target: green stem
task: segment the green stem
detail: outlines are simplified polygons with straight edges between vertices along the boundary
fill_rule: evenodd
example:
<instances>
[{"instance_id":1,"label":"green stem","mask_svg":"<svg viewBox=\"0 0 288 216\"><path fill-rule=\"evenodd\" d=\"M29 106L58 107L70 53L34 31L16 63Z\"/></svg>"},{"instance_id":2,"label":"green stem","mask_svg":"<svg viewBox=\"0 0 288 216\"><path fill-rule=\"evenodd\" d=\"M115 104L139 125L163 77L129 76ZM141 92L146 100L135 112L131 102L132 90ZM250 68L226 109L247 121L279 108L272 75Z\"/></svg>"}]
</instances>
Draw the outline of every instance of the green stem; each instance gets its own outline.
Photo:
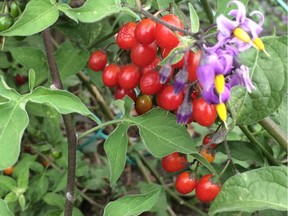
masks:
<instances>
[{"instance_id":1,"label":"green stem","mask_svg":"<svg viewBox=\"0 0 288 216\"><path fill-rule=\"evenodd\" d=\"M143 163L150 171L154 176L159 183L163 185L167 193L175 200L181 205L185 206L190 209L196 212L201 216L208 215L202 211L201 210L182 199L179 195L168 187L166 185L162 178L161 178L156 170L151 166L143 155L139 152L135 150L136 154L139 156Z\"/></svg>"},{"instance_id":2,"label":"green stem","mask_svg":"<svg viewBox=\"0 0 288 216\"><path fill-rule=\"evenodd\" d=\"M79 136L78 139L80 139L89 134L100 129L109 125L111 125L123 122L123 119L116 119L114 120L108 121L101 124L86 131Z\"/></svg>"},{"instance_id":3,"label":"green stem","mask_svg":"<svg viewBox=\"0 0 288 216\"><path fill-rule=\"evenodd\" d=\"M247 128L248 127L239 126L239 127L246 136L250 141L252 143L258 146L261 150L268 160L272 165L276 165L278 166L280 165L278 161L265 149L251 133Z\"/></svg>"},{"instance_id":4,"label":"green stem","mask_svg":"<svg viewBox=\"0 0 288 216\"><path fill-rule=\"evenodd\" d=\"M287 134L283 131L279 127L274 121L269 118L266 118L258 122L277 142L284 147L284 148L287 153L288 147Z\"/></svg>"},{"instance_id":5,"label":"green stem","mask_svg":"<svg viewBox=\"0 0 288 216\"><path fill-rule=\"evenodd\" d=\"M207 0L200 0L204 10L209 20L210 24L213 24L214 20L214 16L212 11L212 7L211 9L210 5Z\"/></svg>"}]
</instances>

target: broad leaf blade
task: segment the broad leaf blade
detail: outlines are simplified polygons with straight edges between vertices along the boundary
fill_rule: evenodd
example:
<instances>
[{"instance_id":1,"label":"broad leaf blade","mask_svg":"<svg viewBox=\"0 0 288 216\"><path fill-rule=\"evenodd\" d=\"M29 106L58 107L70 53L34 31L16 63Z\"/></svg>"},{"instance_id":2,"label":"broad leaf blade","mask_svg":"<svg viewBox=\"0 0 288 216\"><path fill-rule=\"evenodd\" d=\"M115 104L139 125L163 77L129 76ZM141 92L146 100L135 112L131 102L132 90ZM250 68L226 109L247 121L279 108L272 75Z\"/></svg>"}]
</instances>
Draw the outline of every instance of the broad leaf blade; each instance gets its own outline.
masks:
<instances>
[{"instance_id":1,"label":"broad leaf blade","mask_svg":"<svg viewBox=\"0 0 288 216\"><path fill-rule=\"evenodd\" d=\"M160 109L154 109L149 112L143 115L130 119L139 129L140 134L143 141L147 148L151 153L153 155L158 158L161 158L171 153L176 151L181 152L186 154L198 152L197 151L194 144L192 139L184 126L179 126L176 122L175 116Z\"/></svg>"},{"instance_id":2,"label":"broad leaf blade","mask_svg":"<svg viewBox=\"0 0 288 216\"><path fill-rule=\"evenodd\" d=\"M63 114L75 113L75 112L89 117L94 119L93 115L88 109L81 101L80 99L71 93L67 91L63 90L54 90L43 87L38 87L26 98L32 102L42 104L48 104L48 105L53 107L59 112Z\"/></svg>"},{"instance_id":3,"label":"broad leaf blade","mask_svg":"<svg viewBox=\"0 0 288 216\"><path fill-rule=\"evenodd\" d=\"M269 59L264 53L251 48L251 49L240 56L242 64L247 65L250 69L250 74L252 78L252 81L256 88L250 95L247 90L242 87L237 87L233 88L231 98L229 103L232 114L238 125L248 125L256 122L272 114L277 110L281 103L287 87L287 67L288 61L286 49L287 47L287 37L268 37L263 39L267 51L271 56Z\"/></svg>"},{"instance_id":4,"label":"broad leaf blade","mask_svg":"<svg viewBox=\"0 0 288 216\"><path fill-rule=\"evenodd\" d=\"M20 98L20 96L18 92L8 86L4 80L4 79L0 74L0 95L3 97L8 99L9 100L18 101ZM3 103L5 103L4 101Z\"/></svg>"},{"instance_id":5,"label":"broad leaf blade","mask_svg":"<svg viewBox=\"0 0 288 216\"><path fill-rule=\"evenodd\" d=\"M72 9L66 11L74 17L75 17L81 22L87 23L91 23L96 22L106 17L119 12L121 8L121 2L118 0L104 0L106 1L98 0L87 0L84 5L83 4L80 8L76 8Z\"/></svg>"},{"instance_id":6,"label":"broad leaf blade","mask_svg":"<svg viewBox=\"0 0 288 216\"><path fill-rule=\"evenodd\" d=\"M14 216L13 212L11 212L7 205L7 204L4 200L0 199L0 216Z\"/></svg>"},{"instance_id":7,"label":"broad leaf blade","mask_svg":"<svg viewBox=\"0 0 288 216\"><path fill-rule=\"evenodd\" d=\"M12 27L7 30L0 33L0 35L5 36L26 36L35 34L42 31L43 30L54 24L57 20L59 16L59 12L56 6L49 1L51 0L32 0L27 4L25 9L21 16L19 18L14 24Z\"/></svg>"},{"instance_id":8,"label":"broad leaf blade","mask_svg":"<svg viewBox=\"0 0 288 216\"><path fill-rule=\"evenodd\" d=\"M0 105L0 113L2 113L0 116L0 159L1 157L0 164L0 170L6 169L16 163L20 152L20 144L22 136L28 124L29 120L27 113L24 109L25 104L17 103L13 101L9 101L11 102Z\"/></svg>"},{"instance_id":9,"label":"broad leaf blade","mask_svg":"<svg viewBox=\"0 0 288 216\"><path fill-rule=\"evenodd\" d=\"M104 216L116 216L114 215L121 216L131 216L138 215L146 211L148 211L154 206L157 201L161 191L160 189L157 189L145 194L136 195L132 195L121 198L113 202L110 202L105 208L104 212Z\"/></svg>"},{"instance_id":10,"label":"broad leaf blade","mask_svg":"<svg viewBox=\"0 0 288 216\"><path fill-rule=\"evenodd\" d=\"M213 215L220 212L233 211L242 211L251 212L268 209L272 209L280 211L288 211L287 200L287 167L265 167L250 171L233 176L224 183L222 189L213 203L209 211L209 215Z\"/></svg>"},{"instance_id":11,"label":"broad leaf blade","mask_svg":"<svg viewBox=\"0 0 288 216\"><path fill-rule=\"evenodd\" d=\"M114 185L120 176L123 171L125 167L126 161L126 155L128 143L127 132L129 125L126 123L118 125L118 126L109 136L105 142L104 145L104 149L106 153L108 159L110 170L110 185Z\"/></svg>"}]
</instances>

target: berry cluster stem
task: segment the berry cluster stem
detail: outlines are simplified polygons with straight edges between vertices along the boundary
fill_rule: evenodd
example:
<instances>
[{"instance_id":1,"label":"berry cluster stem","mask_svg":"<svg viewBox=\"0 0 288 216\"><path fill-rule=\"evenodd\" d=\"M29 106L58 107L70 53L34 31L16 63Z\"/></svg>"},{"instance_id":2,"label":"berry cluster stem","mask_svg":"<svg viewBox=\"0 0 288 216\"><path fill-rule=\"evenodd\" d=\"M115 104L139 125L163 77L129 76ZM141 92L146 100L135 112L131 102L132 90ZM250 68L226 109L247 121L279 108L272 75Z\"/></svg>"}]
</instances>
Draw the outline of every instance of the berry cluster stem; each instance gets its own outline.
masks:
<instances>
[{"instance_id":1,"label":"berry cluster stem","mask_svg":"<svg viewBox=\"0 0 288 216\"><path fill-rule=\"evenodd\" d=\"M76 151L77 139L74 127L72 121L71 115L62 115L65 127L67 137L68 147L68 168L67 179L66 196L65 211L64 216L71 216L73 212L74 189L75 189L76 155ZM50 73L54 87L58 89L63 89L63 85L61 81L59 72L54 55L55 53L51 38L50 29L48 28L42 32L42 36L44 45Z\"/></svg>"}]
</instances>

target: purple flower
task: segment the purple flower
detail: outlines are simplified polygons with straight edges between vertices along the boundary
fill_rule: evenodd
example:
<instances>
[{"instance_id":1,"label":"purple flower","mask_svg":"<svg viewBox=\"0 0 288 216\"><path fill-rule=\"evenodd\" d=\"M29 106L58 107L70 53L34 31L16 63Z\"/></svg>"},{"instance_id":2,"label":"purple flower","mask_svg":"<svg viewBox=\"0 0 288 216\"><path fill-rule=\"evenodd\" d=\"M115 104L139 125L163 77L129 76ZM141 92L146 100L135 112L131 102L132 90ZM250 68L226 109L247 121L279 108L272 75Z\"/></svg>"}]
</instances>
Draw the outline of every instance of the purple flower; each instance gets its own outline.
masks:
<instances>
[{"instance_id":1,"label":"purple flower","mask_svg":"<svg viewBox=\"0 0 288 216\"><path fill-rule=\"evenodd\" d=\"M190 117L192 113L192 108L193 110L191 99L191 93L190 89L187 89L185 95L184 99L182 103L179 107L177 111L176 118L177 123L180 124L184 124L188 123Z\"/></svg>"},{"instance_id":2,"label":"purple flower","mask_svg":"<svg viewBox=\"0 0 288 216\"><path fill-rule=\"evenodd\" d=\"M174 91L174 92L177 96L184 88L188 78L188 72L186 67L184 65L183 69L180 70L175 77L173 85Z\"/></svg>"},{"instance_id":3,"label":"purple flower","mask_svg":"<svg viewBox=\"0 0 288 216\"><path fill-rule=\"evenodd\" d=\"M169 79L172 71L172 68L170 64L167 64L162 67L161 68L159 72L160 76L160 82L161 84L165 84Z\"/></svg>"},{"instance_id":4,"label":"purple flower","mask_svg":"<svg viewBox=\"0 0 288 216\"><path fill-rule=\"evenodd\" d=\"M206 101L211 104L218 104L227 102L230 98L230 87L226 84L224 88L224 92L220 95L222 96L220 98L214 86L211 88L207 90L206 89L202 91L202 95L205 100ZM220 100L221 98L221 102Z\"/></svg>"},{"instance_id":5,"label":"purple flower","mask_svg":"<svg viewBox=\"0 0 288 216\"><path fill-rule=\"evenodd\" d=\"M247 66L243 65L239 66L241 67L235 69L235 71L232 75L230 79L228 85L229 83L230 88L237 85L241 85L245 87L250 94L252 91L252 90L256 89L251 80L249 76L249 69Z\"/></svg>"}]
</instances>

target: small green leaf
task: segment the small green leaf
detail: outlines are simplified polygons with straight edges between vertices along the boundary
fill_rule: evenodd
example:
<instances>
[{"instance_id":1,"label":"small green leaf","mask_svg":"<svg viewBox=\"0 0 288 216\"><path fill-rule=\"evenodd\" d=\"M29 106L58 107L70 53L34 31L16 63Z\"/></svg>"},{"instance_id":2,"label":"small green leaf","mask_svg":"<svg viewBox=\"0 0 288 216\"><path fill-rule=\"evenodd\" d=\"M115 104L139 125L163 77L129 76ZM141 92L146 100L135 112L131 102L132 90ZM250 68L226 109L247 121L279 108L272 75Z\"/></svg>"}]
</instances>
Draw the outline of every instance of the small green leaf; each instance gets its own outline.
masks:
<instances>
[{"instance_id":1,"label":"small green leaf","mask_svg":"<svg viewBox=\"0 0 288 216\"><path fill-rule=\"evenodd\" d=\"M25 188L25 191L28 187L29 183L29 168L28 164L22 168L20 172L17 180L18 186L18 188L20 188L24 190Z\"/></svg>"},{"instance_id":2,"label":"small green leaf","mask_svg":"<svg viewBox=\"0 0 288 216\"><path fill-rule=\"evenodd\" d=\"M191 155L196 159L208 169L215 175L217 176L218 175L216 171L213 167L202 155L197 152L198 153L192 153Z\"/></svg>"},{"instance_id":3,"label":"small green leaf","mask_svg":"<svg viewBox=\"0 0 288 216\"><path fill-rule=\"evenodd\" d=\"M267 51L271 56L269 59L264 53L252 48L240 55L241 63L249 67L252 81L256 88L250 95L244 87L236 87L232 89L231 100L230 98L229 104L232 115L238 125L247 125L252 124L274 113L278 109L282 102L283 97L287 90L287 69L288 61L286 49L287 47L287 37L267 37L263 39Z\"/></svg>"},{"instance_id":4,"label":"small green leaf","mask_svg":"<svg viewBox=\"0 0 288 216\"><path fill-rule=\"evenodd\" d=\"M119 12L121 8L121 1L119 0L107 0L103 1L99 0L87 0L81 7L68 10L67 11L75 17L81 22L87 23L91 23L96 22L104 18L114 14L119 13Z\"/></svg>"},{"instance_id":5,"label":"small green leaf","mask_svg":"<svg viewBox=\"0 0 288 216\"><path fill-rule=\"evenodd\" d=\"M0 216L14 216L13 212L11 212L7 205L7 204L4 200L0 199Z\"/></svg>"},{"instance_id":6,"label":"small green leaf","mask_svg":"<svg viewBox=\"0 0 288 216\"><path fill-rule=\"evenodd\" d=\"M46 194L48 190L49 182L48 178L44 175L42 174L38 174L40 175L33 176L31 179L28 190L27 191L25 194L33 200L33 202L37 202L38 201Z\"/></svg>"},{"instance_id":7,"label":"small green leaf","mask_svg":"<svg viewBox=\"0 0 288 216\"><path fill-rule=\"evenodd\" d=\"M120 176L123 171L125 167L126 161L126 155L128 143L127 132L129 125L126 123L117 126L117 128L110 134L108 138L105 142L104 145L104 149L106 153L108 159L110 170L110 185L114 185Z\"/></svg>"},{"instance_id":8,"label":"small green leaf","mask_svg":"<svg viewBox=\"0 0 288 216\"><path fill-rule=\"evenodd\" d=\"M130 112L133 106L134 102L130 97L126 96L124 98L120 100L116 100L114 103L121 111L123 114L123 116L129 116L130 114Z\"/></svg>"},{"instance_id":9,"label":"small green leaf","mask_svg":"<svg viewBox=\"0 0 288 216\"><path fill-rule=\"evenodd\" d=\"M25 209L26 203L26 199L24 195L25 194L21 194L18 198L19 203L22 211L26 210Z\"/></svg>"},{"instance_id":10,"label":"small green leaf","mask_svg":"<svg viewBox=\"0 0 288 216\"><path fill-rule=\"evenodd\" d=\"M94 119L93 115L88 109L81 101L80 99L73 94L67 91L63 90L54 90L43 87L38 87L26 98L32 102L42 104L48 104L48 105L53 107L59 112L63 114L74 113L78 113L83 115L88 116L93 119Z\"/></svg>"},{"instance_id":11,"label":"small green leaf","mask_svg":"<svg viewBox=\"0 0 288 216\"><path fill-rule=\"evenodd\" d=\"M157 189L145 194L136 195L132 195L120 198L118 200L111 202L105 207L104 212L104 216L116 216L114 215L121 216L130 216L139 215L144 212L149 210L154 206L157 201L161 191L160 189Z\"/></svg>"},{"instance_id":12,"label":"small green leaf","mask_svg":"<svg viewBox=\"0 0 288 216\"><path fill-rule=\"evenodd\" d=\"M15 180L11 177L2 175L0 175L0 188L4 190L6 190L15 191L17 188L17 184Z\"/></svg>"},{"instance_id":13,"label":"small green leaf","mask_svg":"<svg viewBox=\"0 0 288 216\"><path fill-rule=\"evenodd\" d=\"M33 91L35 85L35 81L36 77L35 72L32 68L31 70L30 68L28 76L29 78L29 88L30 92Z\"/></svg>"},{"instance_id":14,"label":"small green leaf","mask_svg":"<svg viewBox=\"0 0 288 216\"><path fill-rule=\"evenodd\" d=\"M35 34L42 31L43 30L54 24L57 20L59 16L59 12L56 6L49 1L51 0L31 0L26 6L24 11L17 21L15 22L13 26L5 31L1 32L0 35L5 36L26 36Z\"/></svg>"},{"instance_id":15,"label":"small green leaf","mask_svg":"<svg viewBox=\"0 0 288 216\"><path fill-rule=\"evenodd\" d=\"M158 8L158 10L166 9L169 8L169 4L174 2L172 1L174 0L157 0Z\"/></svg>"},{"instance_id":16,"label":"small green leaf","mask_svg":"<svg viewBox=\"0 0 288 216\"><path fill-rule=\"evenodd\" d=\"M9 87L6 83L3 77L4 76L0 76L0 95L4 97L5 98L10 99L8 100L18 101L20 97L21 97L17 91Z\"/></svg>"},{"instance_id":17,"label":"small green leaf","mask_svg":"<svg viewBox=\"0 0 288 216\"><path fill-rule=\"evenodd\" d=\"M176 151L188 154L197 152L194 144L192 139L183 125L181 126L176 123L176 119L174 115L163 110L159 109L154 109L149 112L137 117L131 119L131 123L136 125L139 129L140 134L146 147L151 153L153 155L158 158L161 158L171 153Z\"/></svg>"},{"instance_id":18,"label":"small green leaf","mask_svg":"<svg viewBox=\"0 0 288 216\"><path fill-rule=\"evenodd\" d=\"M190 16L191 29L192 33L197 33L199 30L200 24L198 16L196 11L191 3L188 3Z\"/></svg>"},{"instance_id":19,"label":"small green leaf","mask_svg":"<svg viewBox=\"0 0 288 216\"><path fill-rule=\"evenodd\" d=\"M18 158L20 150L20 144L22 136L28 124L29 120L27 113L24 108L26 103L18 103L11 101L0 105L0 113L3 113L0 116L0 159L1 157L0 164L0 170L5 169L15 164Z\"/></svg>"},{"instance_id":20,"label":"small green leaf","mask_svg":"<svg viewBox=\"0 0 288 216\"><path fill-rule=\"evenodd\" d=\"M43 197L44 203L45 201L48 205L55 206L56 206L62 209L65 204L65 200L64 196L54 193L50 192L52 193L48 193Z\"/></svg>"},{"instance_id":21,"label":"small green leaf","mask_svg":"<svg viewBox=\"0 0 288 216\"><path fill-rule=\"evenodd\" d=\"M7 195L6 195L4 199L7 203L11 203L16 202L18 198L16 192L14 191L9 192Z\"/></svg>"},{"instance_id":22,"label":"small green leaf","mask_svg":"<svg viewBox=\"0 0 288 216\"><path fill-rule=\"evenodd\" d=\"M242 211L251 212L263 210L268 209L273 209L279 211L288 211L287 184L287 168L283 166L284 167L266 167L250 171L235 175L230 178L224 183L220 192L216 198L213 202L211 207L209 211L209 215L213 215L220 212L235 211Z\"/></svg>"},{"instance_id":23,"label":"small green leaf","mask_svg":"<svg viewBox=\"0 0 288 216\"><path fill-rule=\"evenodd\" d=\"M177 47L172 50L171 51L168 56L164 57L166 58L164 59L157 65L162 66L163 66L167 64L173 65L174 64L178 62L183 58L184 54L185 47L179 46Z\"/></svg>"},{"instance_id":24,"label":"small green leaf","mask_svg":"<svg viewBox=\"0 0 288 216\"><path fill-rule=\"evenodd\" d=\"M59 3L61 4L57 4L57 9L61 11L68 17L73 20L77 23L78 23L78 20L74 13L71 13L69 10L71 9L70 5L69 5L65 3Z\"/></svg>"},{"instance_id":25,"label":"small green leaf","mask_svg":"<svg viewBox=\"0 0 288 216\"><path fill-rule=\"evenodd\" d=\"M57 49L56 56L55 56L61 79L62 80L63 80L69 76L77 74L79 71L83 69L86 64L88 60L90 55L88 50L76 48L72 43L67 41L67 42L62 43L60 47Z\"/></svg>"}]
</instances>

